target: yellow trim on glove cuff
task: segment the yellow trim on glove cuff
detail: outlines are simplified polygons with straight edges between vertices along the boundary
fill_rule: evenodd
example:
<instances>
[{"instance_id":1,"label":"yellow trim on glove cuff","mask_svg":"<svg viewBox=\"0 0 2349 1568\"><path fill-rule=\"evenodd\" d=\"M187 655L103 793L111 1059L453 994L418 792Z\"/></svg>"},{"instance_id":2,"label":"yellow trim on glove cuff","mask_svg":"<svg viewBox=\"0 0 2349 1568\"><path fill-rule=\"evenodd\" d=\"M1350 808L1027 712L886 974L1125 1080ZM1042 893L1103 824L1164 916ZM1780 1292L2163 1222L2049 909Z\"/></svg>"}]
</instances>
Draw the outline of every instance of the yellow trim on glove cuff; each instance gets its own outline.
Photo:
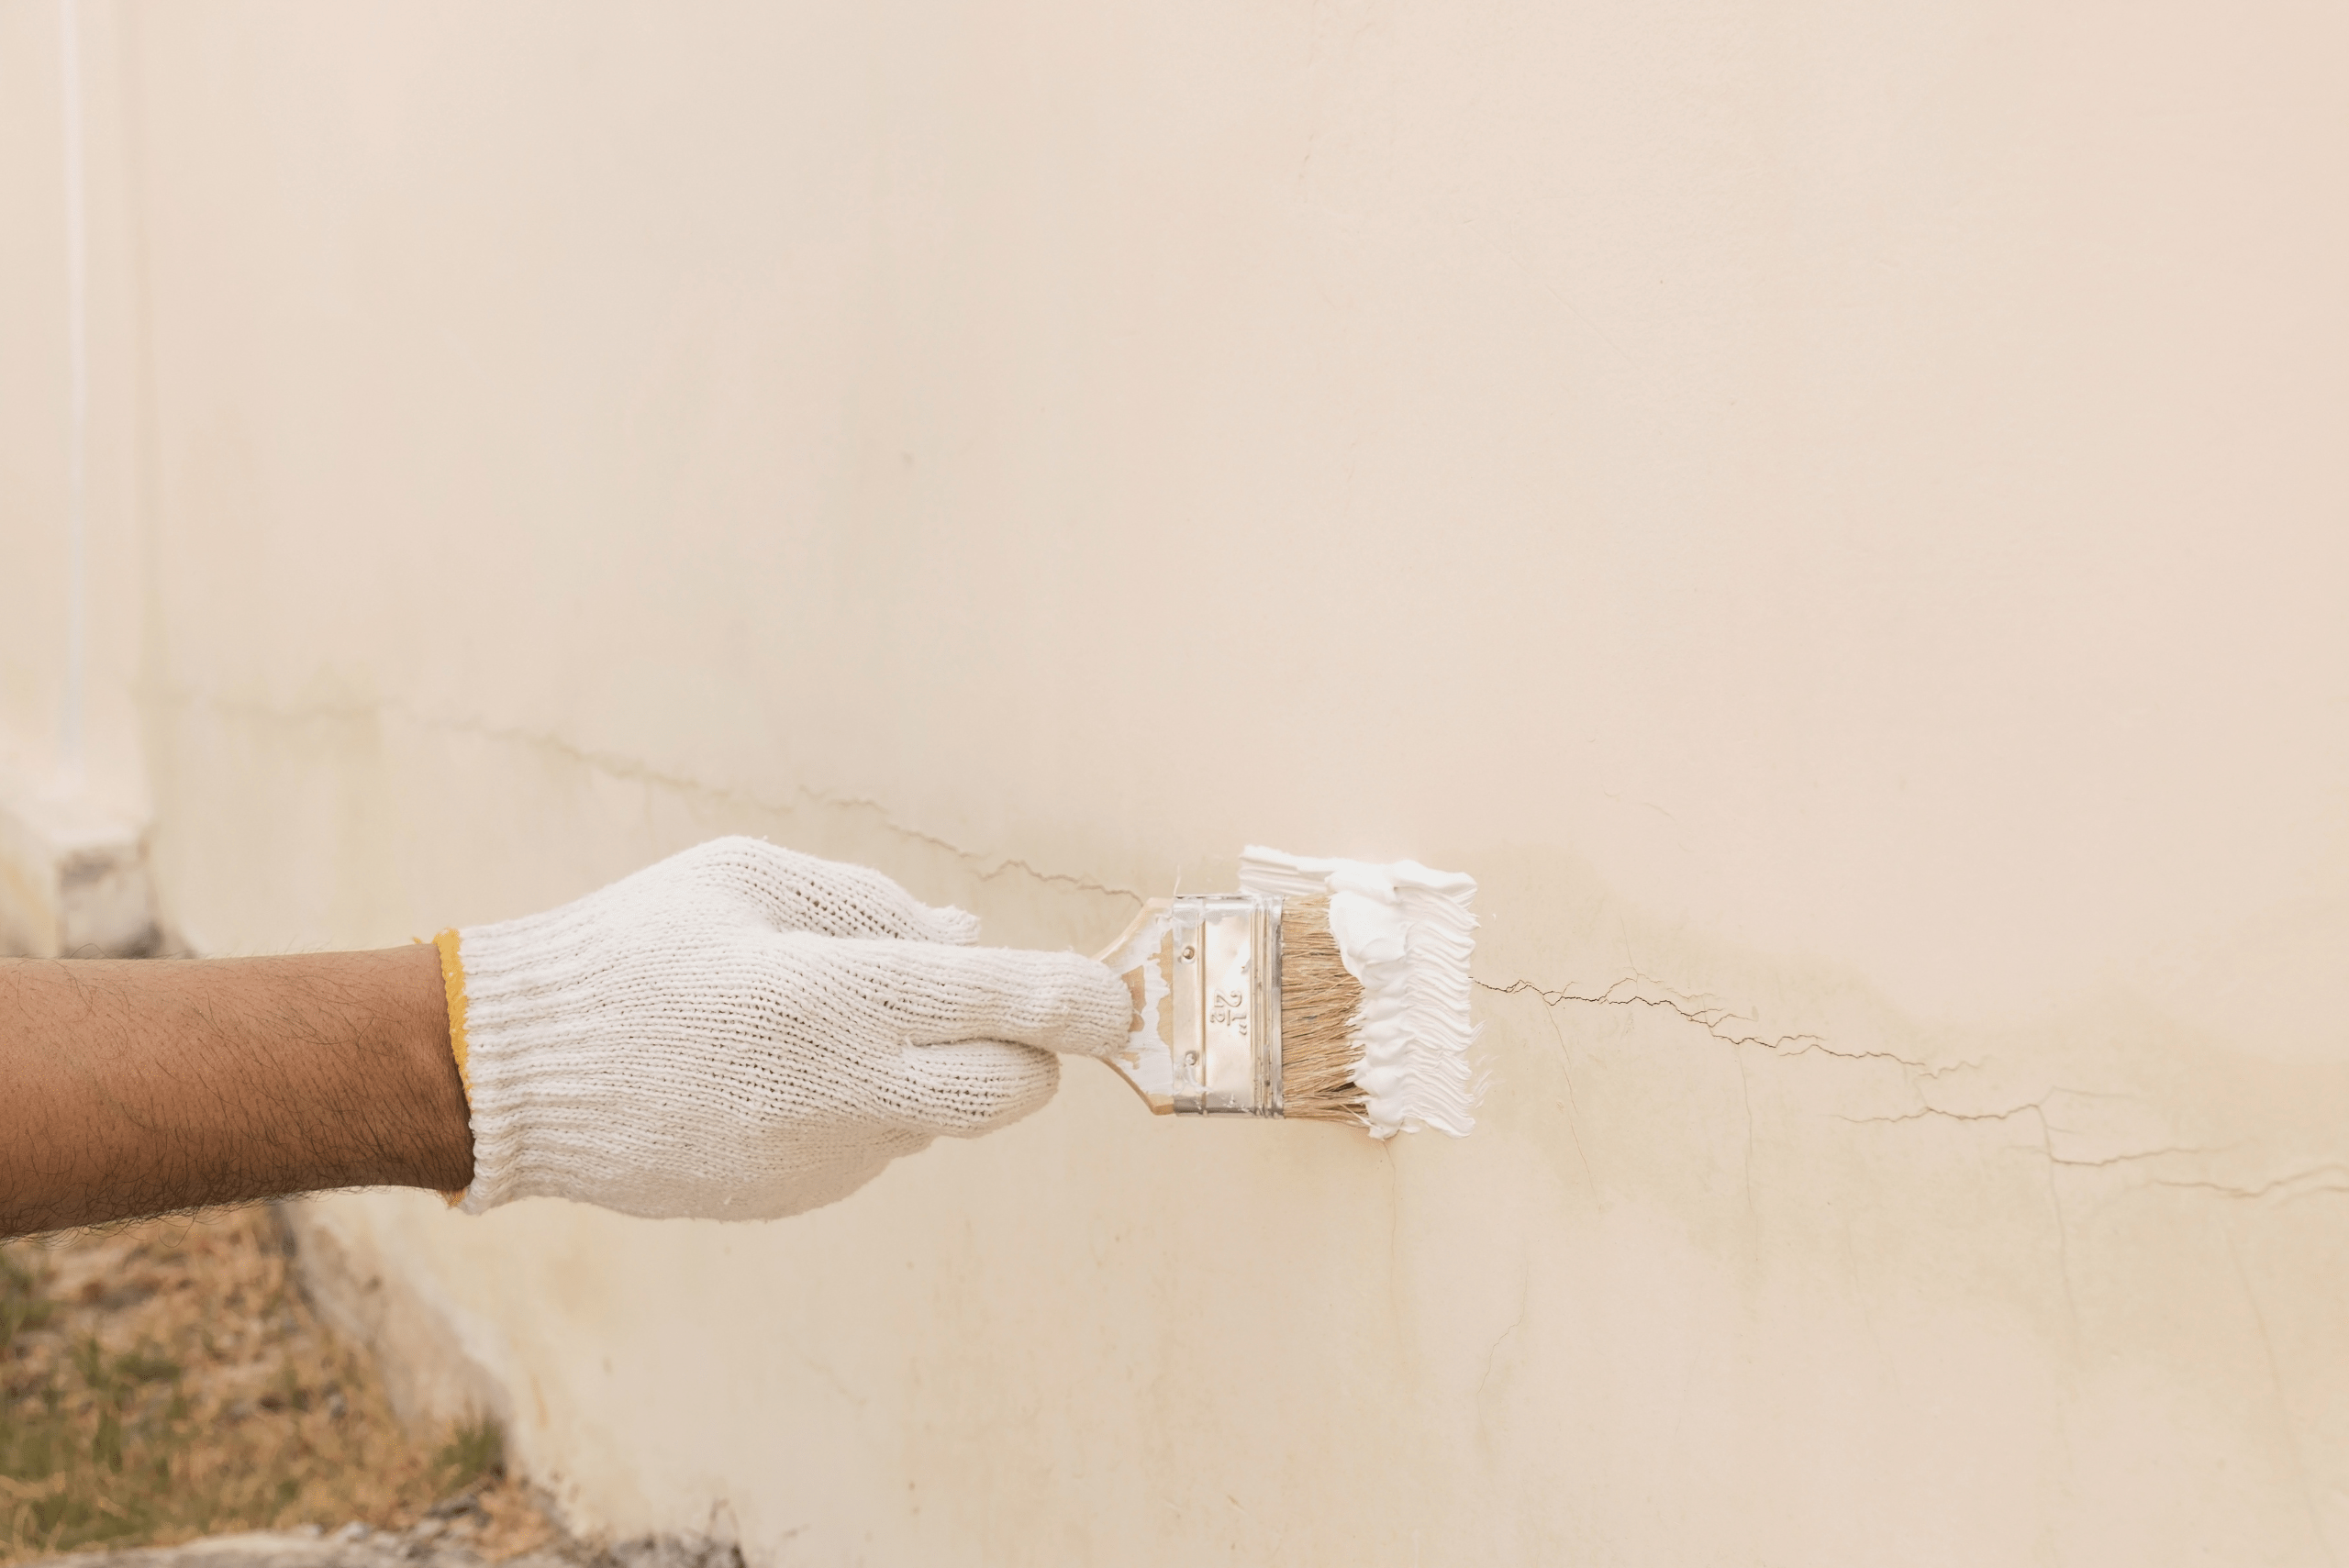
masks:
<instances>
[{"instance_id":1,"label":"yellow trim on glove cuff","mask_svg":"<svg viewBox=\"0 0 2349 1568\"><path fill-rule=\"evenodd\" d=\"M467 999L458 929L451 929L440 932L432 940L439 955L444 987L451 1052L470 1109L473 1095L469 1074L466 1016ZM451 1208L461 1205L465 1195L463 1189L441 1195Z\"/></svg>"}]
</instances>

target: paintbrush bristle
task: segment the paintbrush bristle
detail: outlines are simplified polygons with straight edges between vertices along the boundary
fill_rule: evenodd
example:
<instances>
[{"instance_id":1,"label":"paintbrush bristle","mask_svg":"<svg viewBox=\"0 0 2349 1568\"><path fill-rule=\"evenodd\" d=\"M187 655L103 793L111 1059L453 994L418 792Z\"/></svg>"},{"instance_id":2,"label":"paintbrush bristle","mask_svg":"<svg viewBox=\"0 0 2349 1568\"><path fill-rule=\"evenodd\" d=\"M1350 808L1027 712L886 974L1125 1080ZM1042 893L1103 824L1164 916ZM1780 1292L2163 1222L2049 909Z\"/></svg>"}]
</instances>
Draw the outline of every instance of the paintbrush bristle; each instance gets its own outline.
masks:
<instances>
[{"instance_id":1,"label":"paintbrush bristle","mask_svg":"<svg viewBox=\"0 0 2349 1568\"><path fill-rule=\"evenodd\" d=\"M1330 924L1330 900L1326 895L1286 899L1281 915L1280 1006L1283 1115L1289 1118L1366 1125L1366 1093L1354 1080L1364 1056L1358 1026L1364 995L1362 984L1345 967Z\"/></svg>"}]
</instances>

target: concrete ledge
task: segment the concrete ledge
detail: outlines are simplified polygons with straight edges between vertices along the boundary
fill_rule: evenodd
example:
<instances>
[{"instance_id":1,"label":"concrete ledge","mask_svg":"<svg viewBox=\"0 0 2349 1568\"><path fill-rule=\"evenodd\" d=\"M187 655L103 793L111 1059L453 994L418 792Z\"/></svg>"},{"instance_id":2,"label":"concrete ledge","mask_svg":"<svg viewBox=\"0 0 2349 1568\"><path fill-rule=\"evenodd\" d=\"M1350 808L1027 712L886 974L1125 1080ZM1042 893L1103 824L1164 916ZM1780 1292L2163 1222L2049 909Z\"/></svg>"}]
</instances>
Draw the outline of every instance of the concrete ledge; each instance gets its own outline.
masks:
<instances>
[{"instance_id":1,"label":"concrete ledge","mask_svg":"<svg viewBox=\"0 0 2349 1568\"><path fill-rule=\"evenodd\" d=\"M0 775L0 954L26 956L132 957L151 955L161 945L143 825L123 819L79 798L33 789Z\"/></svg>"},{"instance_id":2,"label":"concrete ledge","mask_svg":"<svg viewBox=\"0 0 2349 1568\"><path fill-rule=\"evenodd\" d=\"M439 1207L440 1198L419 1195L378 1193L333 1195L282 1203L278 1208L295 1245L295 1265L301 1290L320 1318L347 1340L370 1349L395 1415L418 1435L440 1430L452 1422L486 1416L511 1429L505 1389L466 1349L450 1307L429 1296L424 1281L387 1261L378 1244L377 1217L386 1206Z\"/></svg>"},{"instance_id":3,"label":"concrete ledge","mask_svg":"<svg viewBox=\"0 0 2349 1568\"><path fill-rule=\"evenodd\" d=\"M381 1532L355 1523L329 1535L317 1529L251 1533L203 1539L171 1547L89 1551L32 1561L26 1568L492 1568L472 1546L464 1526L471 1497L460 1497L436 1507L426 1519L404 1532ZM565 1539L500 1564L496 1568L742 1568L743 1559L733 1543L692 1534L646 1537L607 1545Z\"/></svg>"}]
</instances>

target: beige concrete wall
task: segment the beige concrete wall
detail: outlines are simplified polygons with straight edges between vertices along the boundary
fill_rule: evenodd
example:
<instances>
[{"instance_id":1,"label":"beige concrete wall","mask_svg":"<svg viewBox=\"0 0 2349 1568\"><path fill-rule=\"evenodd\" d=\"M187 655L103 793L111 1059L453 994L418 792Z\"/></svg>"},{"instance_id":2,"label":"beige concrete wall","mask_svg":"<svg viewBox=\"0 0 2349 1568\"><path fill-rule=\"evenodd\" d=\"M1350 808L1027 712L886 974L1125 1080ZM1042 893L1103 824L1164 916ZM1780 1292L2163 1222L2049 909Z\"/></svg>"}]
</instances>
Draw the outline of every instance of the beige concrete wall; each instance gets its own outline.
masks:
<instances>
[{"instance_id":1,"label":"beige concrete wall","mask_svg":"<svg viewBox=\"0 0 2349 1568\"><path fill-rule=\"evenodd\" d=\"M2349 1044L2337 1014L2349 924L2349 307L2340 17L2302 9L1475 5L1082 6L150 5L84 7L120 137L137 526L131 673L165 914L205 951L384 941L547 906L707 834L740 829L878 865L1019 943L1097 945L1144 895L1229 882L1242 841L1462 867L1485 884L1477 975L1494 1086L1475 1138L1377 1145L1338 1130L1152 1123L1098 1071L1004 1135L925 1153L838 1207L775 1226L652 1225L540 1202L468 1220L419 1195L335 1199L314 1224L455 1369L414 1397L498 1403L518 1457L588 1527L733 1529L753 1562L2323 1562L2349 1540ZM9 242L5 312L39 325L46 286ZM32 488L9 490L8 539L46 550ZM11 476L51 437L11 430Z\"/></svg>"}]
</instances>

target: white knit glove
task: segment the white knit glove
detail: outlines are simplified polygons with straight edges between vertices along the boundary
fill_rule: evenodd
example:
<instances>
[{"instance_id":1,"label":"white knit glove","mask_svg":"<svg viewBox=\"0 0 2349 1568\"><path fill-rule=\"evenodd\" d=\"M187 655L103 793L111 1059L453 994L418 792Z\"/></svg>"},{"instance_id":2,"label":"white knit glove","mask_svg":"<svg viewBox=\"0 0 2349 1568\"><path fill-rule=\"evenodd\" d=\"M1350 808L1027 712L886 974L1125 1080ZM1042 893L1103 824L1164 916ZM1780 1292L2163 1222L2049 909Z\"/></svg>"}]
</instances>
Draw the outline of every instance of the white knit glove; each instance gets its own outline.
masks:
<instances>
[{"instance_id":1,"label":"white knit glove","mask_svg":"<svg viewBox=\"0 0 2349 1568\"><path fill-rule=\"evenodd\" d=\"M1042 1106L1058 1084L1057 1051L1108 1055L1123 1047L1131 1007L1129 991L1108 969L1076 954L973 948L977 920L958 909L927 907L877 872L813 859L749 838L707 842L548 914L462 930L442 940L444 969L462 966L462 1006L451 1007L470 1095L475 1172L462 1206L475 1214L527 1195L562 1196L649 1218L774 1218L837 1201L940 1134L975 1138Z\"/></svg>"}]
</instances>

